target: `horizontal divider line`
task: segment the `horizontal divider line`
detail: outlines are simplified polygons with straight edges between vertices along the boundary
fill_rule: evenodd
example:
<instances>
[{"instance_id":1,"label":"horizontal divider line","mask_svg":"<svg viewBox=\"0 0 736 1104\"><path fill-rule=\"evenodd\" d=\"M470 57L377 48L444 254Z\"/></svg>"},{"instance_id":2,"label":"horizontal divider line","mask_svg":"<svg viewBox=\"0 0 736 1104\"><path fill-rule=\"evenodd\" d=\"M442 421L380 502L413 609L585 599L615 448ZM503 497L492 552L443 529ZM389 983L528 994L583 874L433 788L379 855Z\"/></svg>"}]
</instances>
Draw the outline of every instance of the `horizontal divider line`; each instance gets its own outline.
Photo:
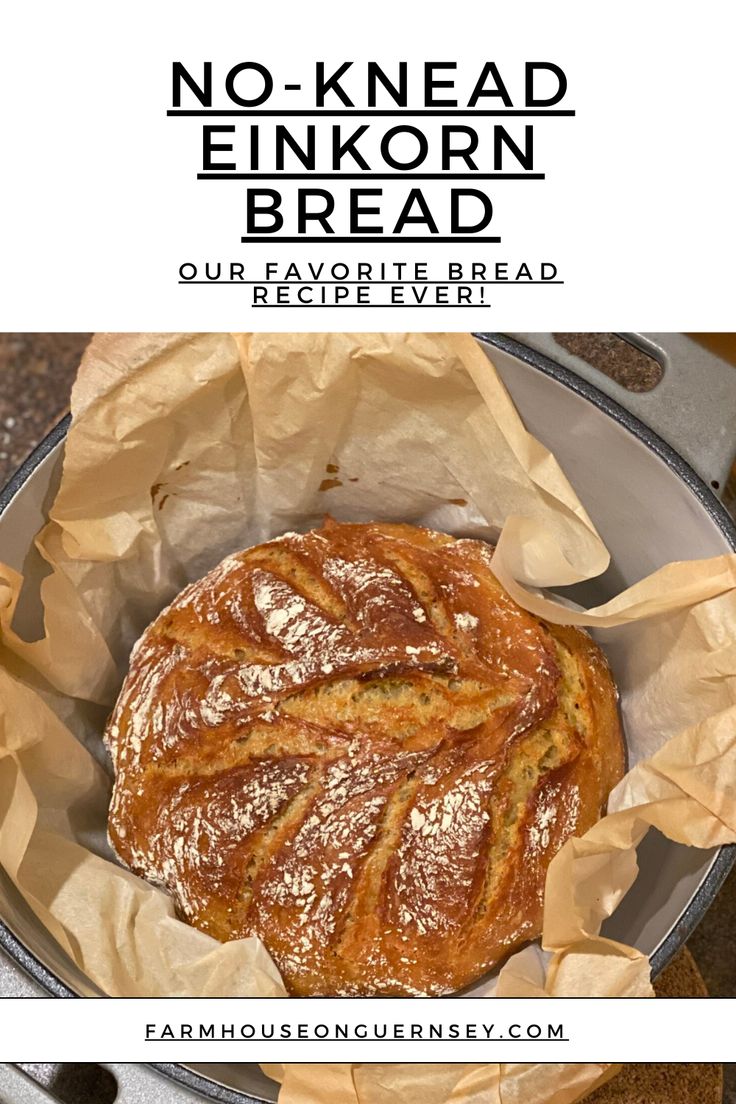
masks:
<instances>
[{"instance_id":1,"label":"horizontal divider line","mask_svg":"<svg viewBox=\"0 0 736 1104\"><path fill-rule=\"evenodd\" d=\"M455 180L546 180L545 173L455 173L451 172L431 173L410 172L378 173L367 171L363 173L344 173L340 172L322 173L307 171L303 173L285 173L277 170L273 172L253 172L249 173L231 172L202 172L197 174L197 180L237 180L262 179L306 180L310 179L327 180L403 180L416 179L446 181Z\"/></svg>"},{"instance_id":2,"label":"horizontal divider line","mask_svg":"<svg viewBox=\"0 0 736 1104\"><path fill-rule=\"evenodd\" d=\"M465 1043L469 1042L502 1043L518 1041L528 1043L542 1043L571 1042L570 1038L501 1037L494 1037L482 1039L471 1039L462 1037L454 1038L447 1037L440 1039L427 1037L417 1038L396 1037L388 1038L371 1038L354 1037L346 1038L318 1037L298 1038L234 1037L199 1038L179 1037L167 1038L145 1038L145 1042L157 1044L161 1042L196 1043L214 1043L235 1042L240 1044L270 1042L288 1043L343 1042L363 1042L374 1043L399 1042L403 1044L421 1042L450 1042Z\"/></svg>"},{"instance_id":3,"label":"horizontal divider line","mask_svg":"<svg viewBox=\"0 0 736 1104\"><path fill-rule=\"evenodd\" d=\"M318 309L364 309L368 308L387 309L400 309L404 308L417 309L465 309L488 308L491 304L432 304L410 303L346 303L323 304L291 303L287 304L269 303L254 303L250 305L255 309L260 308L291 309L295 308Z\"/></svg>"},{"instance_id":4,"label":"horizontal divider line","mask_svg":"<svg viewBox=\"0 0 736 1104\"><path fill-rule=\"evenodd\" d=\"M379 231L375 236L367 237L350 235L346 236L327 235L317 238L297 236L282 236L275 234L268 236L241 236L241 243L300 243L316 245L326 243L370 243L382 245L388 243L406 244L411 243L427 244L432 243L500 243L502 238L495 236L451 236L447 237L411 236L383 236Z\"/></svg>"},{"instance_id":5,"label":"horizontal divider line","mask_svg":"<svg viewBox=\"0 0 736 1104\"><path fill-rule=\"evenodd\" d=\"M296 287L319 286L360 286L364 287L387 286L414 286L419 287L437 285L451 287L458 286L527 285L564 284L564 280L452 280L416 280L412 281L400 280L363 280L281 280L266 279L260 280L224 280L216 279L196 280L178 280L179 284L207 285L211 284L240 285L246 286L251 285L274 287L292 286Z\"/></svg>"},{"instance_id":6,"label":"horizontal divider line","mask_svg":"<svg viewBox=\"0 0 736 1104\"><path fill-rule=\"evenodd\" d=\"M218 284L228 287L247 286L264 287L322 287L358 285L360 287L380 287L384 285L392 287L432 287L437 284L442 287L512 287L525 285L564 284L565 279L501 279L461 280L429 279L425 280L389 279L375 279L371 284L357 279L319 279L298 281L294 279L181 279L176 283L201 285L210 284ZM367 306L364 301L363 307Z\"/></svg>"},{"instance_id":7,"label":"horizontal divider line","mask_svg":"<svg viewBox=\"0 0 736 1104\"><path fill-rule=\"evenodd\" d=\"M221 117L243 117L247 116L268 117L363 117L367 116L388 117L468 117L472 116L485 117L575 117L575 110L539 109L405 109L397 110L371 109L324 109L320 108L291 110L246 108L247 109L182 109L175 108L167 110L167 116L194 117L208 116Z\"/></svg>"}]
</instances>

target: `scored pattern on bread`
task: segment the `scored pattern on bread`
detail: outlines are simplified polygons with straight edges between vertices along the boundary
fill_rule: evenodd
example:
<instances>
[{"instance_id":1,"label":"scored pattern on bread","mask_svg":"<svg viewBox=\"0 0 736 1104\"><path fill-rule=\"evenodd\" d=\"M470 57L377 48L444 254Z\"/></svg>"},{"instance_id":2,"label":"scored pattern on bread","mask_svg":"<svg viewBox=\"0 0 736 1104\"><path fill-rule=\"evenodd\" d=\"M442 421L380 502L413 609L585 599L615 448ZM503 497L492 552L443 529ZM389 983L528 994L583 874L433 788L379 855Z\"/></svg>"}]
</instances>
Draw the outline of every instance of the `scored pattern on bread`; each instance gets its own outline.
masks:
<instances>
[{"instance_id":1,"label":"scored pattern on bread","mask_svg":"<svg viewBox=\"0 0 736 1104\"><path fill-rule=\"evenodd\" d=\"M233 556L184 591L147 630L132 651L130 669L105 735L116 773L108 827L112 846L131 870L171 892L181 917L222 941L255 935L263 939L291 993L307 995L447 994L471 983L540 931L546 868L565 839L592 826L623 769L623 747L612 680L599 649L582 630L544 624L514 603L491 573L491 546L407 525L338 523L328 519L321 530L287 535Z\"/></svg>"}]
</instances>

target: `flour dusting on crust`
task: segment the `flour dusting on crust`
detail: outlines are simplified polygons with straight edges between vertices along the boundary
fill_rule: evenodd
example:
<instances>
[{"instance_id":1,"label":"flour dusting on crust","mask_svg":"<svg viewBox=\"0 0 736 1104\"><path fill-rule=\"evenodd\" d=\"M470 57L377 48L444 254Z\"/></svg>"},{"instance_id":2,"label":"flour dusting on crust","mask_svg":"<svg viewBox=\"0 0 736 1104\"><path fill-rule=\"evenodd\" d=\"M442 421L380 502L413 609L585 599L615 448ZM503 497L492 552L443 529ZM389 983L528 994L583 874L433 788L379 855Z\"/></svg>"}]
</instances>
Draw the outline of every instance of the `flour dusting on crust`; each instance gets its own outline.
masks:
<instances>
[{"instance_id":1,"label":"flour dusting on crust","mask_svg":"<svg viewBox=\"0 0 736 1104\"><path fill-rule=\"evenodd\" d=\"M328 524L316 533L290 534L226 559L166 608L133 649L130 670L105 736L117 771L109 821L111 842L130 869L171 892L181 916L220 939L261 936L293 992L309 994L445 993L473 980L502 954L538 931L544 875L551 856L601 799L585 799L578 778L584 713L571 714L571 686L584 705L584 682L574 683L571 653L549 629L514 604L489 571L491 550L481 542L449 538L407 526Z\"/></svg>"}]
</instances>

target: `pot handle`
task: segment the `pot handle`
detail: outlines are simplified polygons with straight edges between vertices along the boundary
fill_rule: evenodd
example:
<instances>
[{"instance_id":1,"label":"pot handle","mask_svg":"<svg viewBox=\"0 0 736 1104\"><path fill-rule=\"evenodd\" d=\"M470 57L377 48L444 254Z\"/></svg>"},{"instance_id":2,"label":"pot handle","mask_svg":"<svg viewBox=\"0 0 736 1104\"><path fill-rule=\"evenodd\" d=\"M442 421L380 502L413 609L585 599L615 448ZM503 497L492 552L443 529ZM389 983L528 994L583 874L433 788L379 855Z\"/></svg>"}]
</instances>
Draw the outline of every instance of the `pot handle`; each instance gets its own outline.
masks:
<instances>
[{"instance_id":1,"label":"pot handle","mask_svg":"<svg viewBox=\"0 0 736 1104\"><path fill-rule=\"evenodd\" d=\"M151 1067L142 1064L120 1063L97 1064L93 1063L0 1063L0 1098L18 1104L73 1104L81 1099L88 1099L96 1104L196 1104L203 1104L204 1099L198 1092L165 1078ZM244 1104L259 1104L244 1094Z\"/></svg>"},{"instance_id":2,"label":"pot handle","mask_svg":"<svg viewBox=\"0 0 736 1104\"><path fill-rule=\"evenodd\" d=\"M105 1069L114 1075L119 1085L119 1095L116 1099L116 1104L205 1104L206 1099L214 1099L214 1085L212 1098L203 1087L202 1094L196 1088L177 1082L165 1076L162 1071L146 1064L118 1063L105 1063ZM217 1095L217 1099L237 1099L244 1104L260 1104L259 1100L251 1096L241 1088L230 1093L223 1089Z\"/></svg>"},{"instance_id":3,"label":"pot handle","mask_svg":"<svg viewBox=\"0 0 736 1104\"><path fill-rule=\"evenodd\" d=\"M0 1063L0 1092L2 1101L11 1101L15 1104L57 1104L55 1099L41 1082L13 1063Z\"/></svg>"},{"instance_id":4,"label":"pot handle","mask_svg":"<svg viewBox=\"0 0 736 1104\"><path fill-rule=\"evenodd\" d=\"M736 367L682 333L621 333L616 335L654 359L663 368L662 379L648 392L633 392L611 378L588 361L564 348L551 333L514 333L509 336L537 350L582 377L642 421L676 450L719 497L724 496L736 455ZM595 340L597 334L589 334L586 339Z\"/></svg>"}]
</instances>

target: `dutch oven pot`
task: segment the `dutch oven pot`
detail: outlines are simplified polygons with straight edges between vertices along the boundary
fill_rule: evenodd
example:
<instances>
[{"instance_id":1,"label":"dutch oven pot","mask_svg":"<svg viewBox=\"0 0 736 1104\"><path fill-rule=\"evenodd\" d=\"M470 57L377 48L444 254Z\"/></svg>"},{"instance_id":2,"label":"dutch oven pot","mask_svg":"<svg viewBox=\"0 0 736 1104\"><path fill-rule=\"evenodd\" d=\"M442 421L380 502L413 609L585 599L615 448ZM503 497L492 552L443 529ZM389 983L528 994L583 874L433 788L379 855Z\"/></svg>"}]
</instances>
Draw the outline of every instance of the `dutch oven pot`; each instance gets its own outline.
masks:
<instances>
[{"instance_id":1,"label":"dutch oven pot","mask_svg":"<svg viewBox=\"0 0 736 1104\"><path fill-rule=\"evenodd\" d=\"M713 556L736 550L736 527L709 485L724 486L736 443L736 370L679 335L626 336L654 355L665 367L662 382L648 394L634 396L555 344L551 334L506 335L478 334L508 389L527 428L555 454L610 551L612 564L604 575L579 587L573 597L587 605L599 603L668 562ZM674 844L651 829L638 851L640 876L602 933L633 946L650 955L654 975L663 969L699 922L736 858L733 847L704 851ZM6 956L0 963L0 984L7 993L45 991L57 996L92 995L93 987L38 922L4 873L0 870L0 945ZM20 571L58 481L68 419L59 424L22 467L0 495L0 559ZM117 1067L124 1102L126 1077L131 1079L129 1100L139 1098L133 1083L147 1077L166 1088L160 1099L190 1101L193 1093L236 1104L275 1099L276 1088L255 1065L169 1065L157 1067L177 1083L178 1088L137 1067Z\"/></svg>"}]
</instances>

